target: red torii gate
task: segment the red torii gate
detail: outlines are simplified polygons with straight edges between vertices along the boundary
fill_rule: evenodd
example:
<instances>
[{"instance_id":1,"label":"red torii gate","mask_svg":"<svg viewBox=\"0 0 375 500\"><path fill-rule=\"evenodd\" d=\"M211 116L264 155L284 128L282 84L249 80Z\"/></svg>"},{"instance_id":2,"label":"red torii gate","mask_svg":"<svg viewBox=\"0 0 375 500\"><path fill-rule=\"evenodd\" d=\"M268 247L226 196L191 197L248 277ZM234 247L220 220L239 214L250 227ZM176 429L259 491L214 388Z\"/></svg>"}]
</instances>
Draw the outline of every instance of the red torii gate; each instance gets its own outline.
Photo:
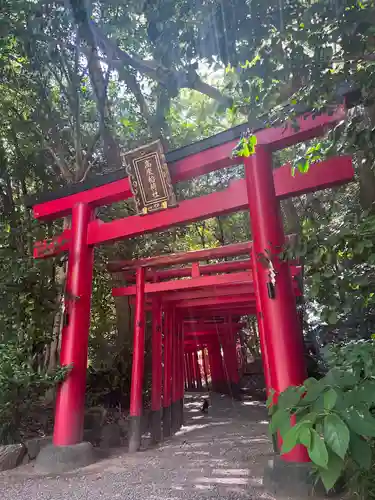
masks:
<instances>
[{"instance_id":1,"label":"red torii gate","mask_svg":"<svg viewBox=\"0 0 375 500\"><path fill-rule=\"evenodd\" d=\"M206 379L207 365L211 374L212 390L229 394L238 399L240 395L236 334L243 324L233 321L227 314L245 315L256 314L253 278L250 270L253 266L252 259L200 265L199 261L250 254L252 246L252 241L209 249L171 254L136 260L109 262L108 269L113 272L121 272L128 283L134 281L137 268L144 267L146 279L144 290L146 301L151 297L150 309L153 300L157 300L160 308L172 305L179 317L183 330L183 342L185 362L185 388L202 390L201 371L197 353L202 352L202 362ZM182 401L176 401L172 393L171 406L163 407L163 431L166 436L179 428L182 420L181 411L183 407ZM160 382L153 376L152 385L152 435L154 441L159 441L161 434L160 408L162 399ZM200 321L187 323L189 317L199 315L203 308L206 315L215 315L215 309L222 314L225 309L226 322L220 322L213 318L210 324ZM137 287L131 285L113 287L113 296L136 296ZM158 266L192 263L191 267L158 270ZM291 266L292 278L298 278L301 269L297 266ZM158 352L158 337L153 335L152 353ZM164 379L168 377L168 359L164 353L164 367L167 367L167 373ZM298 282L294 282L296 294L300 294ZM160 365L161 359L153 359L155 367ZM169 393L164 393L164 400L169 401ZM177 332L180 326L174 325L173 330ZM172 379L179 377L173 372ZM204 357L207 348L208 360ZM175 280L182 277L191 279ZM141 399L142 393L137 395Z\"/></svg>"},{"instance_id":2,"label":"red torii gate","mask_svg":"<svg viewBox=\"0 0 375 500\"><path fill-rule=\"evenodd\" d=\"M273 263L277 275L275 296L269 296L268 271L256 257L268 250L281 249L285 241L280 212L279 199L350 182L354 176L350 157L335 157L316 165L304 175L291 176L289 164L272 171L272 152L323 135L327 129L345 118L345 110L340 107L330 115L306 115L298 119L298 131L290 125L263 129L255 132L257 138L256 155L242 159L231 159L231 153L241 129L222 134L167 155L172 181L177 182L241 162L245 164L245 178L232 183L227 189L191 200L181 201L177 207L144 216L133 216L105 223L95 218L95 207L106 205L132 197L129 182L124 176L96 181L96 187L89 183L27 203L34 208L34 216L41 220L51 220L71 214L71 228L49 241L36 243L34 253L35 258L50 257L64 251L69 251L66 304L67 321L62 333L61 365L73 365L72 370L59 388L56 406L53 443L57 447L64 447L80 443L82 439L89 325L93 266L93 247L102 243L133 237L177 225L249 208L253 238L253 271L256 305L267 385L278 393L291 385L299 385L304 379L306 374L303 362L303 347L301 331L297 316L289 264L275 256ZM138 396L142 386L144 340L145 267L137 269L136 289L137 293L134 338L131 406L131 450L139 446L139 419L142 410ZM301 462L308 460L305 449L297 447L282 458L287 461ZM173 337L169 335L164 350L171 359ZM179 353L183 352L180 339L176 344ZM167 313L167 320L172 322L174 312Z\"/></svg>"},{"instance_id":3,"label":"red torii gate","mask_svg":"<svg viewBox=\"0 0 375 500\"><path fill-rule=\"evenodd\" d=\"M184 346L189 348L185 353L189 382L188 387L203 388L197 369L192 371L191 366L195 367L198 361L196 351L205 347L209 350L210 369L213 373L212 380L213 390L230 393L235 397L239 397L239 380L237 367L236 334L242 324L231 321L227 314L245 315L256 314L253 278L250 269L254 266L251 259L202 265L198 261L222 257L233 257L246 252L248 255L252 247L251 241L210 249L179 253L137 260L112 262L107 266L111 271L124 273L126 281L133 282L134 276L131 272L141 266L145 268L147 278L150 282L145 284L146 304L149 297L153 300L157 297L162 306L173 305L183 325L184 337ZM213 317L211 323L199 321L188 322L189 317L199 315L203 309L206 316L215 315L215 307L218 312L226 317L226 321L219 322ZM113 296L136 296L136 287L131 285L113 287ZM194 262L191 267L158 270L155 266L161 266L185 263ZM292 278L298 278L301 267L291 266ZM156 436L160 435L160 422L155 420L153 431ZM153 407L157 419L160 412L160 396L157 396L159 407ZM222 368L218 372L210 368L211 364ZM298 287L298 282L294 282L297 295L301 293ZM171 427L174 428L174 421L177 417L172 415ZM178 280L174 278L186 278L190 276L191 279ZM157 279L169 279L169 281L157 281ZM169 426L169 419L163 427ZM220 349L223 350L224 358L223 360ZM151 392L156 393L158 386ZM247 268L246 272L237 272ZM157 350L155 345L153 352ZM156 364L161 362L157 359Z\"/></svg>"}]
</instances>

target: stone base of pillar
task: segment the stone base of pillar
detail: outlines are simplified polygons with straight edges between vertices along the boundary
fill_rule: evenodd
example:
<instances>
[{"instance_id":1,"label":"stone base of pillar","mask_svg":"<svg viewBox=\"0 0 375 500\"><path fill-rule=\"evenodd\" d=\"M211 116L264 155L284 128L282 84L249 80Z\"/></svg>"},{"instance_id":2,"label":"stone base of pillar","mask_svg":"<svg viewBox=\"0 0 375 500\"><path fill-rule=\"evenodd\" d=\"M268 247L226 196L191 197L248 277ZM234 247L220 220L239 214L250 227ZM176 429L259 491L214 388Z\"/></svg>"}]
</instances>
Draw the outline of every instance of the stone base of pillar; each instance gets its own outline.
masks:
<instances>
[{"instance_id":1,"label":"stone base of pillar","mask_svg":"<svg viewBox=\"0 0 375 500\"><path fill-rule=\"evenodd\" d=\"M163 438L167 438L171 436L172 432L171 427L171 408L170 406L168 407L164 407L163 410Z\"/></svg>"},{"instance_id":2,"label":"stone base of pillar","mask_svg":"<svg viewBox=\"0 0 375 500\"><path fill-rule=\"evenodd\" d=\"M41 450L36 459L35 465L35 469L37 472L59 474L90 465L100 458L95 451L91 443L87 442L83 442L74 445L66 446L62 446L48 445Z\"/></svg>"},{"instance_id":3,"label":"stone base of pillar","mask_svg":"<svg viewBox=\"0 0 375 500\"><path fill-rule=\"evenodd\" d=\"M287 462L283 460L278 456L275 456L274 459L269 461L267 466L264 471L263 482L265 489L270 493L278 497L285 497L298 500L307 500L312 497L316 497L323 498L327 495L323 486L320 482L316 483L315 478L312 474L312 464L309 462L303 463ZM332 493L328 494L328 497L335 496L343 491L343 486L341 483Z\"/></svg>"},{"instance_id":4,"label":"stone base of pillar","mask_svg":"<svg viewBox=\"0 0 375 500\"><path fill-rule=\"evenodd\" d=\"M151 411L151 439L153 444L155 444L159 443L162 439L162 425L161 410Z\"/></svg>"},{"instance_id":5,"label":"stone base of pillar","mask_svg":"<svg viewBox=\"0 0 375 500\"><path fill-rule=\"evenodd\" d=\"M133 453L139 450L141 446L142 426L142 416L131 416L129 419L129 426L128 443L128 447L129 453Z\"/></svg>"}]
</instances>

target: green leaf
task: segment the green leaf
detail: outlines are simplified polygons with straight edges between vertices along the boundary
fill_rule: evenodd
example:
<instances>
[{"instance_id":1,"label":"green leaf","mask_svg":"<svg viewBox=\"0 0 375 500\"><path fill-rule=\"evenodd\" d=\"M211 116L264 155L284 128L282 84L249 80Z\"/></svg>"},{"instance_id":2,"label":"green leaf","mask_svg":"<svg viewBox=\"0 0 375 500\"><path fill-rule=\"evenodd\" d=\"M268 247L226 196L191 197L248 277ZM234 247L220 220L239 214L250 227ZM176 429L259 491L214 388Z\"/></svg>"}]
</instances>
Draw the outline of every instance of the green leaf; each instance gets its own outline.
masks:
<instances>
[{"instance_id":1,"label":"green leaf","mask_svg":"<svg viewBox=\"0 0 375 500\"><path fill-rule=\"evenodd\" d=\"M292 427L291 427L289 431L287 432L283 438L283 441L281 450L282 454L284 454L290 452L298 443L298 441L299 433L301 429L299 425L298 424Z\"/></svg>"},{"instance_id":2,"label":"green leaf","mask_svg":"<svg viewBox=\"0 0 375 500\"><path fill-rule=\"evenodd\" d=\"M353 372L345 371L347 372L340 371L340 385L344 386L345 387L354 387L358 382L360 377L358 372Z\"/></svg>"},{"instance_id":3,"label":"green leaf","mask_svg":"<svg viewBox=\"0 0 375 500\"><path fill-rule=\"evenodd\" d=\"M311 444L308 449L308 453L310 458L314 464L318 466L323 468L327 468L328 460L328 453L327 448L323 440L315 430L311 428Z\"/></svg>"},{"instance_id":4,"label":"green leaf","mask_svg":"<svg viewBox=\"0 0 375 500\"><path fill-rule=\"evenodd\" d=\"M306 427L302 427L302 428L299 434L299 439L300 443L306 447L308 450L311 445L311 442L312 438L311 431L310 429Z\"/></svg>"},{"instance_id":5,"label":"green leaf","mask_svg":"<svg viewBox=\"0 0 375 500\"><path fill-rule=\"evenodd\" d=\"M338 398L338 394L333 388L329 388L323 395L323 399L324 409L327 410L332 410L335 406Z\"/></svg>"},{"instance_id":6,"label":"green leaf","mask_svg":"<svg viewBox=\"0 0 375 500\"><path fill-rule=\"evenodd\" d=\"M288 409L295 407L297 405L301 398L301 392L299 387L298 387L292 386L294 387L289 387L284 391L280 394L279 398L277 403L279 408Z\"/></svg>"},{"instance_id":7,"label":"green leaf","mask_svg":"<svg viewBox=\"0 0 375 500\"><path fill-rule=\"evenodd\" d=\"M349 371L344 371L340 369L332 368L323 379L327 384L332 385L337 385L344 389L345 388L350 388L356 386L359 378L356 374Z\"/></svg>"},{"instance_id":8,"label":"green leaf","mask_svg":"<svg viewBox=\"0 0 375 500\"><path fill-rule=\"evenodd\" d=\"M306 387L307 390L305 395L303 398L303 402L306 403L311 403L315 401L325 389L324 379L322 379L322 380L315 384L313 384L308 387Z\"/></svg>"},{"instance_id":9,"label":"green leaf","mask_svg":"<svg viewBox=\"0 0 375 500\"><path fill-rule=\"evenodd\" d=\"M314 412L309 412L311 413L308 413L299 418L298 414L297 417L297 423L309 422L313 425L316 421L318 417L318 413Z\"/></svg>"},{"instance_id":10,"label":"green leaf","mask_svg":"<svg viewBox=\"0 0 375 500\"><path fill-rule=\"evenodd\" d=\"M370 404L375 403L375 381L373 380L366 380L363 384L356 389L356 399L358 402L362 402Z\"/></svg>"},{"instance_id":11,"label":"green leaf","mask_svg":"<svg viewBox=\"0 0 375 500\"><path fill-rule=\"evenodd\" d=\"M348 449L349 445L350 437L350 433L348 427L338 415L332 414L326 416L324 420L324 438L326 443L332 450L335 454L344 459Z\"/></svg>"},{"instance_id":12,"label":"green leaf","mask_svg":"<svg viewBox=\"0 0 375 500\"><path fill-rule=\"evenodd\" d=\"M350 452L353 459L358 465L360 467L366 470L370 470L372 463L372 451L371 447L367 441L363 438L352 432L350 435Z\"/></svg>"},{"instance_id":13,"label":"green leaf","mask_svg":"<svg viewBox=\"0 0 375 500\"><path fill-rule=\"evenodd\" d=\"M308 389L317 384L318 382L317 378L311 377L307 379L306 379L303 384L306 389Z\"/></svg>"},{"instance_id":14,"label":"green leaf","mask_svg":"<svg viewBox=\"0 0 375 500\"><path fill-rule=\"evenodd\" d=\"M308 172L310 165L310 164L308 160L309 159L303 158L299 160L297 164L297 169L298 167L299 172L304 173Z\"/></svg>"},{"instance_id":15,"label":"green leaf","mask_svg":"<svg viewBox=\"0 0 375 500\"><path fill-rule=\"evenodd\" d=\"M348 409L345 415L345 419L351 430L357 433L358 435L363 436L375 437L375 419L372 417L367 408L362 409Z\"/></svg>"},{"instance_id":16,"label":"green leaf","mask_svg":"<svg viewBox=\"0 0 375 500\"><path fill-rule=\"evenodd\" d=\"M290 415L288 411L284 409L280 408L279 407L272 417L270 427L272 433L274 433L278 430L285 429L286 425L290 429Z\"/></svg>"},{"instance_id":17,"label":"green leaf","mask_svg":"<svg viewBox=\"0 0 375 500\"><path fill-rule=\"evenodd\" d=\"M328 464L326 468L320 467L319 472L320 477L327 492L331 490L335 485L337 481L340 477L344 469L344 461L333 452L329 451Z\"/></svg>"}]
</instances>

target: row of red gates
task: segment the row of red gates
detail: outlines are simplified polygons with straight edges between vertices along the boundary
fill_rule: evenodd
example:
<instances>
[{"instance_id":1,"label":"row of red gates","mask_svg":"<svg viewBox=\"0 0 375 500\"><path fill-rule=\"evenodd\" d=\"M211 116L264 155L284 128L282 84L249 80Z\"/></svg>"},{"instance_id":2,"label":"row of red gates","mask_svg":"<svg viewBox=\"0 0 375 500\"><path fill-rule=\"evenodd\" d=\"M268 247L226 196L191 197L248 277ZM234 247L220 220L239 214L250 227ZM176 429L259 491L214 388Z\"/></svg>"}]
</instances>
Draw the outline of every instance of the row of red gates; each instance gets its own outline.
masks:
<instances>
[{"instance_id":1,"label":"row of red gates","mask_svg":"<svg viewBox=\"0 0 375 500\"><path fill-rule=\"evenodd\" d=\"M345 109L341 108L328 115L306 115L299 119L297 128L290 125L256 130L257 143L255 155L241 160L231 158L238 128L166 155L173 184L244 161L245 178L237 180L224 190L193 199L180 201L178 205L159 212L104 222L95 217L95 208L132 197L129 181L125 176L105 183L75 187L75 191L52 194L42 200L29 202L37 219L52 220L71 214L71 227L49 242L35 244L35 258L47 258L64 251L69 251L65 304L66 321L62 334L61 365L72 365L72 369L58 391L53 442L57 446L73 445L82 439L93 266L93 249L95 245L136 236L241 210L249 210L253 242L210 250L210 256L163 256L130 262L116 262L109 265L109 271L123 273L127 285L114 288L114 294L134 296L135 315L130 412L131 417L130 450L137 450L140 446L146 315L147 309L151 310L153 328L152 405L154 413L154 435L156 440L161 437L161 406L164 413L163 431L164 437L181 425L185 384L184 373L189 377L194 370L190 355L203 348L207 350L212 383L218 385L230 382L230 391L237 392L239 379L235 339L241 315L256 314L257 318L266 385L278 393L290 386L301 384L305 378L302 330L297 314L295 295L300 292L296 278L300 272L297 266L278 257L285 243L280 207L280 199L343 184L352 180L354 174L350 157L335 157L312 166L308 173L292 176L290 164L274 169L273 152L319 136L345 118ZM297 447L282 458L289 461L299 462L308 460L305 448ZM222 258L242 256L246 259L221 262ZM165 268L191 262L190 268ZM215 260L212 264L199 265L200 260Z\"/></svg>"}]
</instances>

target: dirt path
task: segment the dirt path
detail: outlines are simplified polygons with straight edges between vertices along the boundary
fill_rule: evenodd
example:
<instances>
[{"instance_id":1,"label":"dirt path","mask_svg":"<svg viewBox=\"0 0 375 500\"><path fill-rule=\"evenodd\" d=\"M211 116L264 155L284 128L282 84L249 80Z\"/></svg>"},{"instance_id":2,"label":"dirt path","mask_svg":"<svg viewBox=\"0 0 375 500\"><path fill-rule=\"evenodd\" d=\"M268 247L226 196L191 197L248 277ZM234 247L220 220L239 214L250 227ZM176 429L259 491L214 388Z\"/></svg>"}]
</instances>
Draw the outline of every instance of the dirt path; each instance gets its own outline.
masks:
<instances>
[{"instance_id":1,"label":"dirt path","mask_svg":"<svg viewBox=\"0 0 375 500\"><path fill-rule=\"evenodd\" d=\"M36 475L31 464L0 476L0 500L111 500L116 499L131 500L228 499L226 500L245 499L249 500L272 499L262 488L262 471L271 453L271 448L267 433L266 410L262 404L248 400L241 403L234 402L227 398L213 397L213 403L208 416L200 414L201 399L187 395L186 404L186 426L172 439L158 448L130 455L119 449L110 457L84 469L66 475L54 477Z\"/></svg>"}]
</instances>

